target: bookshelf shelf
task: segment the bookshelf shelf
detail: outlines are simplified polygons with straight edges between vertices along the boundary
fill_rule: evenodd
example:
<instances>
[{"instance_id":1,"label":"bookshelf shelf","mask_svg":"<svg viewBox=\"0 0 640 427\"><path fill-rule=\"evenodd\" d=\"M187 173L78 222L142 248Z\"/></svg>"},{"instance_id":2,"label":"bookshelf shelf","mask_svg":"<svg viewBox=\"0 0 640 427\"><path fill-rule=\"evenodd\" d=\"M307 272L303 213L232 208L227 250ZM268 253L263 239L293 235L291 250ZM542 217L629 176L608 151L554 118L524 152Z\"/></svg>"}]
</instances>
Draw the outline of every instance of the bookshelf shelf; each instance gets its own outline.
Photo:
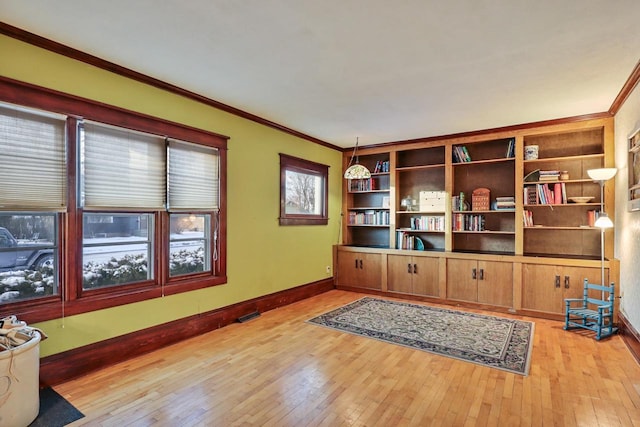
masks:
<instances>
[{"instance_id":1,"label":"bookshelf shelf","mask_svg":"<svg viewBox=\"0 0 640 427\"><path fill-rule=\"evenodd\" d=\"M480 235L484 234L491 235L491 234L496 235L515 235L515 231L510 231L488 230L478 231L462 230L453 230L453 233L458 234L475 234Z\"/></svg>"},{"instance_id":2,"label":"bookshelf shelf","mask_svg":"<svg viewBox=\"0 0 640 427\"><path fill-rule=\"evenodd\" d=\"M576 230L587 231L600 230L596 227L584 226L552 226L538 225L533 226L528 226L523 228L526 230Z\"/></svg>"},{"instance_id":3,"label":"bookshelf shelf","mask_svg":"<svg viewBox=\"0 0 640 427\"><path fill-rule=\"evenodd\" d=\"M542 158L527 160L522 161L525 164L548 163L570 162L587 160L594 159L600 159L604 158L604 153L596 153L598 154L576 155L570 156L546 157Z\"/></svg>"},{"instance_id":4,"label":"bookshelf shelf","mask_svg":"<svg viewBox=\"0 0 640 427\"><path fill-rule=\"evenodd\" d=\"M508 213L515 213L515 209L495 209L493 210L477 210L461 211L455 210L457 211L452 211L452 213L457 214L471 214L469 215L478 214L487 214Z\"/></svg>"},{"instance_id":5,"label":"bookshelf shelf","mask_svg":"<svg viewBox=\"0 0 640 427\"><path fill-rule=\"evenodd\" d=\"M497 159L475 160L474 162L474 160L466 162L456 162L452 163L452 166L456 167L465 166L471 166L484 164L499 163L510 162L514 162L515 158L495 158Z\"/></svg>"},{"instance_id":6,"label":"bookshelf shelf","mask_svg":"<svg viewBox=\"0 0 640 427\"><path fill-rule=\"evenodd\" d=\"M437 164L433 165L424 165L420 166L402 167L397 167L396 170L397 172L418 171L418 170L433 169L444 168L446 164Z\"/></svg>"}]
</instances>

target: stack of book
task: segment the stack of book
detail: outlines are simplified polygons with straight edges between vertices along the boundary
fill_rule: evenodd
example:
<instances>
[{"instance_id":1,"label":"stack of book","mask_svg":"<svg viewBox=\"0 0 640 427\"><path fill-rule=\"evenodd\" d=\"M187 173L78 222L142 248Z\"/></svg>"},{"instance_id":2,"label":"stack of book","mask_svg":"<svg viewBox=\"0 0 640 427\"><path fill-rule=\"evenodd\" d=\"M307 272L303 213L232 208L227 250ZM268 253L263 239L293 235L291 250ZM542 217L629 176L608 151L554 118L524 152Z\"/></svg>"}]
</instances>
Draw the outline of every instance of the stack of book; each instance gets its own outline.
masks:
<instances>
[{"instance_id":1,"label":"stack of book","mask_svg":"<svg viewBox=\"0 0 640 427\"><path fill-rule=\"evenodd\" d=\"M515 197L511 196L506 196L508 197L497 197L496 200L496 208L497 210L501 210L505 209L507 210L511 210L515 209Z\"/></svg>"},{"instance_id":2,"label":"stack of book","mask_svg":"<svg viewBox=\"0 0 640 427\"><path fill-rule=\"evenodd\" d=\"M556 170L540 170L539 173L539 181L543 182L552 181L558 181L560 176L560 171Z\"/></svg>"}]
</instances>

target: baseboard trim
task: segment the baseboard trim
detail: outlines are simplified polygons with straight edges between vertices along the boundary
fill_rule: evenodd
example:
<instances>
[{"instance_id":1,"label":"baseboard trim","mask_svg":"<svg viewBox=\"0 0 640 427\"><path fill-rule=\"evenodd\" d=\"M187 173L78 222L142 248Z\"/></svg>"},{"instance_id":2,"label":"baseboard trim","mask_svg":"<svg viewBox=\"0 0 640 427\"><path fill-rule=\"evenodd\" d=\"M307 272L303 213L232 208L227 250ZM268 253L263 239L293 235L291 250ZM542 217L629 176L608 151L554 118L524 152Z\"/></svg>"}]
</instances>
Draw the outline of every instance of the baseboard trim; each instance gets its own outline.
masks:
<instances>
[{"instance_id":1,"label":"baseboard trim","mask_svg":"<svg viewBox=\"0 0 640 427\"><path fill-rule=\"evenodd\" d=\"M640 334L630 323L623 313L619 311L618 318L619 333L638 364L640 364Z\"/></svg>"},{"instance_id":2,"label":"baseboard trim","mask_svg":"<svg viewBox=\"0 0 640 427\"><path fill-rule=\"evenodd\" d=\"M186 339L223 327L235 322L242 316L256 312L261 313L299 301L334 289L333 277L321 280L238 303L200 314L191 316L180 320L180 328L175 328L175 320L172 327L162 324L67 351L42 358L40 362L40 386L52 386L86 374L93 371L171 345Z\"/></svg>"}]
</instances>

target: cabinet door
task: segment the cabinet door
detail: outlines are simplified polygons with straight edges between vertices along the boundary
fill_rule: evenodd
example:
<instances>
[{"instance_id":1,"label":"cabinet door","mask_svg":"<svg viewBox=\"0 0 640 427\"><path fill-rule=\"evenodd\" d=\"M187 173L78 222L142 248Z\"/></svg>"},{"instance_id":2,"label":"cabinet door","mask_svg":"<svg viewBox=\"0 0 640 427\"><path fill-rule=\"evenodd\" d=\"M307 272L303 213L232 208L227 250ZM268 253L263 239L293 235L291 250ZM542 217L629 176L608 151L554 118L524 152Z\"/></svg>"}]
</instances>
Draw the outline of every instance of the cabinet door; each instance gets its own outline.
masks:
<instances>
[{"instance_id":1,"label":"cabinet door","mask_svg":"<svg viewBox=\"0 0 640 427\"><path fill-rule=\"evenodd\" d=\"M470 301L477 301L477 261L473 260L451 259L447 259L447 298L450 299Z\"/></svg>"},{"instance_id":2,"label":"cabinet door","mask_svg":"<svg viewBox=\"0 0 640 427\"><path fill-rule=\"evenodd\" d=\"M513 307L513 264L506 262L478 261L477 283L478 289L477 298L478 302L493 305L509 307Z\"/></svg>"},{"instance_id":3,"label":"cabinet door","mask_svg":"<svg viewBox=\"0 0 640 427\"><path fill-rule=\"evenodd\" d=\"M588 279L590 283L594 283L598 284L602 281L601 274L601 269L586 267L572 267L564 266L561 271L562 275L563 298L583 298L584 278ZM600 293L596 291L589 296L600 298ZM605 281L608 281L608 270L605 270ZM564 306L563 304L562 312L564 313Z\"/></svg>"},{"instance_id":4,"label":"cabinet door","mask_svg":"<svg viewBox=\"0 0 640 427\"><path fill-rule=\"evenodd\" d=\"M382 285L382 279L381 275L382 273L381 262L382 256L379 254L365 253L361 253L359 257L360 259L359 263L360 271L359 279L361 283L356 286L381 290Z\"/></svg>"},{"instance_id":5,"label":"cabinet door","mask_svg":"<svg viewBox=\"0 0 640 427\"><path fill-rule=\"evenodd\" d=\"M419 295L439 297L439 258L421 257L413 257L413 293Z\"/></svg>"},{"instance_id":6,"label":"cabinet door","mask_svg":"<svg viewBox=\"0 0 640 427\"><path fill-rule=\"evenodd\" d=\"M560 267L552 265L523 264L522 293L522 305L523 309L562 314L564 312L563 303L563 280Z\"/></svg>"},{"instance_id":7,"label":"cabinet door","mask_svg":"<svg viewBox=\"0 0 640 427\"><path fill-rule=\"evenodd\" d=\"M354 252L345 252L339 251L337 255L337 262L338 266L336 273L337 274L336 281L337 285L352 286L356 286L359 282L360 271L359 266L359 258L361 254Z\"/></svg>"},{"instance_id":8,"label":"cabinet door","mask_svg":"<svg viewBox=\"0 0 640 427\"><path fill-rule=\"evenodd\" d=\"M412 293L413 291L412 287L413 267L412 256L392 255L387 255L388 280L387 285L389 291L403 293Z\"/></svg>"}]
</instances>

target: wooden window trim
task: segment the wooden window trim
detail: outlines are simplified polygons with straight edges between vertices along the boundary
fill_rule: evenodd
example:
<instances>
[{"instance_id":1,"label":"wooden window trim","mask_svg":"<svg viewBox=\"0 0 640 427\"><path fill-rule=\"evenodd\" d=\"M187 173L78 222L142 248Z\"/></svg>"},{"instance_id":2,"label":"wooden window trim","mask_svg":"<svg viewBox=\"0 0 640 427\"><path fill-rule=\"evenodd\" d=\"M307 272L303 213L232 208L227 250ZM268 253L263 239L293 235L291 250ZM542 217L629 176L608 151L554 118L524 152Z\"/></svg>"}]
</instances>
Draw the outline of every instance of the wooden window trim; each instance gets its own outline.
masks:
<instances>
[{"instance_id":1,"label":"wooden window trim","mask_svg":"<svg viewBox=\"0 0 640 427\"><path fill-rule=\"evenodd\" d=\"M226 209L227 137L222 135L79 97L48 89L0 76L0 101L67 115L68 169L67 173L68 197L67 212L60 214L60 264L58 269L60 289L60 295L3 304L2 311L17 315L22 320L32 323L98 310L227 283L226 266ZM168 214L163 211L157 211L155 254L156 278L152 281L82 292L82 210L77 207L76 128L77 120L83 118L125 128L164 136L218 148L220 165L220 206L218 218L219 224L217 244L218 260L212 260L212 272L168 279L167 264L162 259L163 253L168 250L168 238L164 238L161 233L168 231Z\"/></svg>"},{"instance_id":2,"label":"wooden window trim","mask_svg":"<svg viewBox=\"0 0 640 427\"><path fill-rule=\"evenodd\" d=\"M329 166L311 161L280 153L280 208L279 225L328 225L328 170ZM321 212L319 215L305 214L290 214L286 213L286 170L296 170L302 172L307 172L321 176L323 189Z\"/></svg>"}]
</instances>

